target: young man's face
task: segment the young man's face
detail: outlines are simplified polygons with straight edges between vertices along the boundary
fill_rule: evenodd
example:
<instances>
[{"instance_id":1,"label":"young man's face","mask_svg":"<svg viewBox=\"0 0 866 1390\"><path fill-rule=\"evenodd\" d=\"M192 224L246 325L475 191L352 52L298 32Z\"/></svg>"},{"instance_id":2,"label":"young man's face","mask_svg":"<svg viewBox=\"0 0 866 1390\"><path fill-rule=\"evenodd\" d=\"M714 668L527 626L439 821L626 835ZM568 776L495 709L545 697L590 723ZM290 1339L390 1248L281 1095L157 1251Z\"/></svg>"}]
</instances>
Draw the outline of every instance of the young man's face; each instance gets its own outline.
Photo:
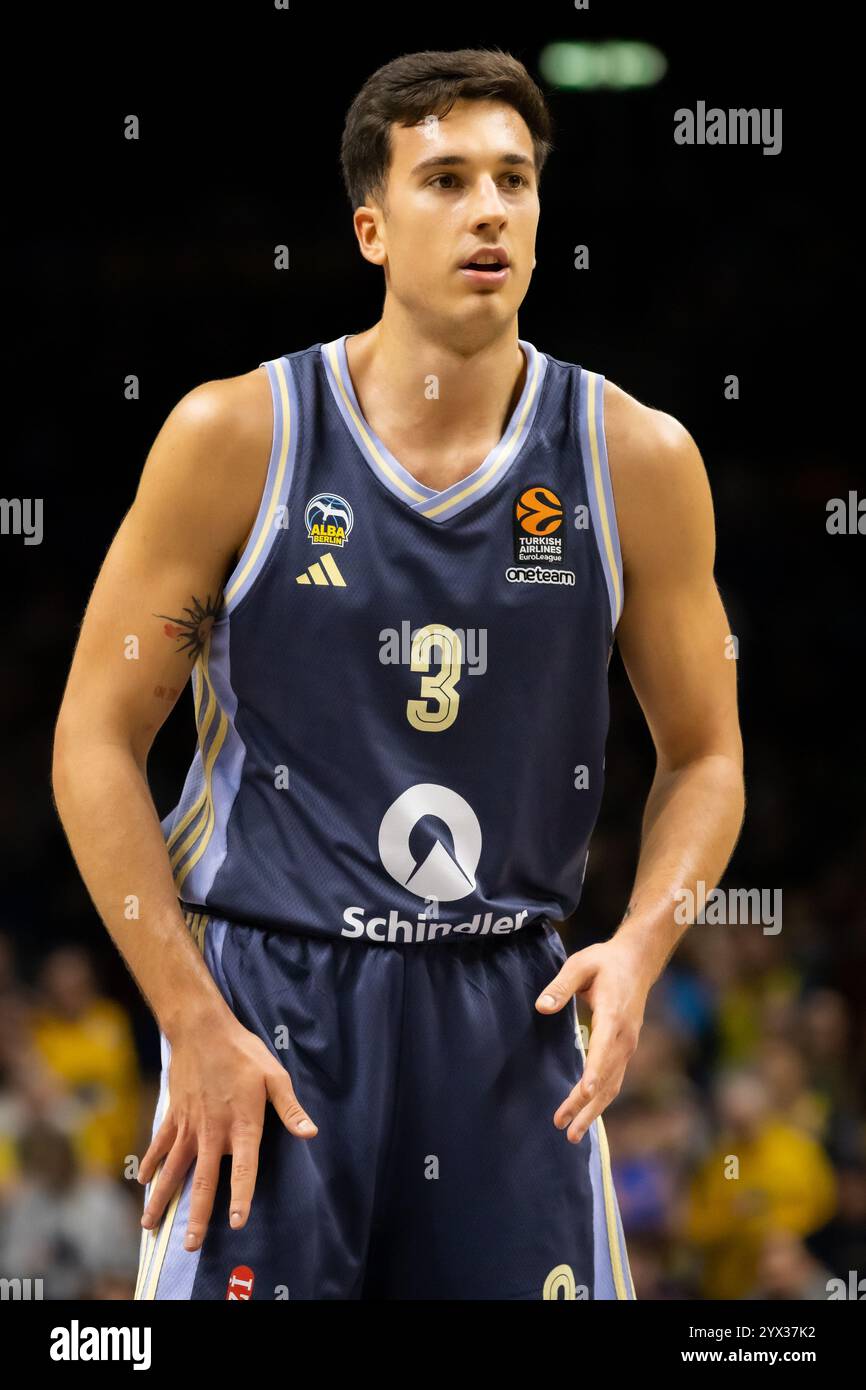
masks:
<instances>
[{"instance_id":1,"label":"young man's face","mask_svg":"<svg viewBox=\"0 0 866 1390\"><path fill-rule=\"evenodd\" d=\"M387 181L387 217L375 206L375 230L369 221L364 242L371 259L385 266L388 291L413 313L484 333L513 319L527 291L535 259L535 236L540 213L532 139L526 123L512 106L497 100L459 100L443 119L432 117L413 127L391 126L392 158ZM485 248L505 249L508 264L477 272L462 269L467 261L483 254Z\"/></svg>"}]
</instances>

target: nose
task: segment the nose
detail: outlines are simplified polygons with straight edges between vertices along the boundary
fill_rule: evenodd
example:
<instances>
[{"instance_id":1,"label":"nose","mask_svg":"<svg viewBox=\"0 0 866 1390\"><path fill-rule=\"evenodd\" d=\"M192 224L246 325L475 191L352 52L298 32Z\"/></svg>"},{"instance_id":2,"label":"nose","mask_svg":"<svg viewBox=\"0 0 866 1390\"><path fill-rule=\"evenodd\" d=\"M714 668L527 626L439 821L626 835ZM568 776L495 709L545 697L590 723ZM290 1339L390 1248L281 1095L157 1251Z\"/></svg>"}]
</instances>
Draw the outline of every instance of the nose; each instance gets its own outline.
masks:
<instances>
[{"instance_id":1,"label":"nose","mask_svg":"<svg viewBox=\"0 0 866 1390\"><path fill-rule=\"evenodd\" d=\"M507 221L508 213L504 199L494 180L487 175L481 179L472 202L471 214L473 227L495 226L493 227L503 227Z\"/></svg>"}]
</instances>

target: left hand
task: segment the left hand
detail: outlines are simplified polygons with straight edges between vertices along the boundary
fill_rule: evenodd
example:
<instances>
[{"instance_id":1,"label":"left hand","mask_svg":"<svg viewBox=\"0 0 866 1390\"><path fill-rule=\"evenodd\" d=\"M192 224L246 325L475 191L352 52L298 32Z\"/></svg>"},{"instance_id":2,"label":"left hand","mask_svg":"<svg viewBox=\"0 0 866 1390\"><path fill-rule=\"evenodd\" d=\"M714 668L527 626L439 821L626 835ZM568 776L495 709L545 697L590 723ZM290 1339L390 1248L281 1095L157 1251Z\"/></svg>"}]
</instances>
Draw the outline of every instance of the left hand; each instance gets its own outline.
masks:
<instances>
[{"instance_id":1,"label":"left hand","mask_svg":"<svg viewBox=\"0 0 866 1390\"><path fill-rule=\"evenodd\" d=\"M592 1012L591 1036L582 1078L554 1114L553 1121L558 1129L567 1128L568 1141L578 1143L591 1124L619 1093L627 1064L637 1047L647 996L653 980L647 974L645 961L633 943L618 942L615 937L609 941L593 945L569 956L559 973L543 991L536 1002L537 1011L547 1014L559 1012L576 995L587 1000ZM553 1003L544 1003L545 996L552 996Z\"/></svg>"}]
</instances>

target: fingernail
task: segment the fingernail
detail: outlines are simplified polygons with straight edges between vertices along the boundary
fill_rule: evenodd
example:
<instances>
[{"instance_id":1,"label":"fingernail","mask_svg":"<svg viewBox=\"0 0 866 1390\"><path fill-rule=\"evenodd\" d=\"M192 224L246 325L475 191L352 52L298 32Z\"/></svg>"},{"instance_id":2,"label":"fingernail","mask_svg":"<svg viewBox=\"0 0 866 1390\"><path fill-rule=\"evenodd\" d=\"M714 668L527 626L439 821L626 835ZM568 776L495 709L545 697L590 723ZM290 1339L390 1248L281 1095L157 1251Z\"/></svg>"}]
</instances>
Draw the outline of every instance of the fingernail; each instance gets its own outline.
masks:
<instances>
[{"instance_id":1,"label":"fingernail","mask_svg":"<svg viewBox=\"0 0 866 1390\"><path fill-rule=\"evenodd\" d=\"M198 1242L196 1236L189 1231L184 1238L184 1248L189 1251L193 1251L197 1248Z\"/></svg>"},{"instance_id":2,"label":"fingernail","mask_svg":"<svg viewBox=\"0 0 866 1390\"><path fill-rule=\"evenodd\" d=\"M141 1220L142 1227L146 1229L151 1229L153 1225L153 1218L148 1214L144 1214Z\"/></svg>"},{"instance_id":3,"label":"fingernail","mask_svg":"<svg viewBox=\"0 0 866 1390\"><path fill-rule=\"evenodd\" d=\"M541 996L539 1003L540 1002L543 1007L553 1007L556 1003L555 997L550 994L545 994Z\"/></svg>"},{"instance_id":4,"label":"fingernail","mask_svg":"<svg viewBox=\"0 0 866 1390\"><path fill-rule=\"evenodd\" d=\"M306 1131L312 1128L310 1122L306 1119L302 1119L298 1125L298 1129L302 1131Z\"/></svg>"},{"instance_id":5,"label":"fingernail","mask_svg":"<svg viewBox=\"0 0 866 1390\"><path fill-rule=\"evenodd\" d=\"M242 1222L242 1216L241 1211L235 1210L230 1213L230 1223L232 1227L236 1227Z\"/></svg>"}]
</instances>

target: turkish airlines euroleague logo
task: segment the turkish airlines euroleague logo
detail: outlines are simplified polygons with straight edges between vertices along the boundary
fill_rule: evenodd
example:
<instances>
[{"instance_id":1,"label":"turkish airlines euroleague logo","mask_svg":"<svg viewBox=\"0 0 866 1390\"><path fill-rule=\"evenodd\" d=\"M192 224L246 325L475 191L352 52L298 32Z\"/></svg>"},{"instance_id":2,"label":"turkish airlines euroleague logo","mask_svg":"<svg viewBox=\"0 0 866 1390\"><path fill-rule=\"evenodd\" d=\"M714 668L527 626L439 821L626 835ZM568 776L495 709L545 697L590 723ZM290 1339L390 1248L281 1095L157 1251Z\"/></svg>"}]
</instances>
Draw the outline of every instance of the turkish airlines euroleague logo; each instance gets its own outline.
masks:
<instances>
[{"instance_id":1,"label":"turkish airlines euroleague logo","mask_svg":"<svg viewBox=\"0 0 866 1390\"><path fill-rule=\"evenodd\" d=\"M559 496L550 488L544 485L534 485L523 490L515 499L513 517L514 543L514 558L517 563L528 564L544 563L554 565L562 564L565 553L565 538L566 530L563 525L563 507Z\"/></svg>"},{"instance_id":2,"label":"turkish airlines euroleague logo","mask_svg":"<svg viewBox=\"0 0 866 1390\"><path fill-rule=\"evenodd\" d=\"M515 515L523 530L533 535L547 535L557 531L562 521L562 507L558 497L549 488L542 486L534 486L521 493L515 504Z\"/></svg>"}]
</instances>

